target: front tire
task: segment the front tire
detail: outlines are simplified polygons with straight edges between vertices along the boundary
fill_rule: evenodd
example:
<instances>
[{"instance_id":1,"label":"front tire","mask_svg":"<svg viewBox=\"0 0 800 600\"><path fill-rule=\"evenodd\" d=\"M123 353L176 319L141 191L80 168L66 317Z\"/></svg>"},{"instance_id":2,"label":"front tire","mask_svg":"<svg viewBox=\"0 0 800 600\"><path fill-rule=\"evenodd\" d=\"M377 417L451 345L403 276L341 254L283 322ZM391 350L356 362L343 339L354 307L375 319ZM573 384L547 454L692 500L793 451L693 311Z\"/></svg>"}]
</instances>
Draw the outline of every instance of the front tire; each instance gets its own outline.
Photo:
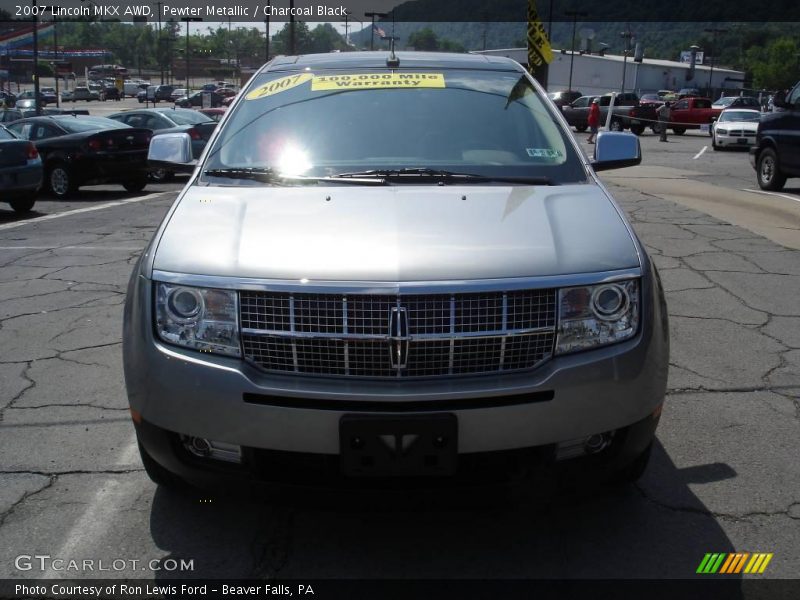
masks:
<instances>
[{"instance_id":1,"label":"front tire","mask_svg":"<svg viewBox=\"0 0 800 600\"><path fill-rule=\"evenodd\" d=\"M78 188L74 176L65 164L61 163L56 163L48 169L47 182L49 189L54 196L59 199L65 199L72 195Z\"/></svg>"},{"instance_id":2,"label":"front tire","mask_svg":"<svg viewBox=\"0 0 800 600\"><path fill-rule=\"evenodd\" d=\"M609 130L612 131L616 132L620 132L624 130L624 128L621 122L622 121L616 120L618 119L613 119L610 124L609 126Z\"/></svg>"},{"instance_id":3,"label":"front tire","mask_svg":"<svg viewBox=\"0 0 800 600\"><path fill-rule=\"evenodd\" d=\"M682 135L684 134L686 130L685 128L678 127L676 128L672 128L673 133L676 135Z\"/></svg>"},{"instance_id":4,"label":"front tire","mask_svg":"<svg viewBox=\"0 0 800 600\"><path fill-rule=\"evenodd\" d=\"M141 178L127 181L122 183L125 190L131 193L137 193L142 191L146 186L148 182L146 176Z\"/></svg>"},{"instance_id":5,"label":"front tire","mask_svg":"<svg viewBox=\"0 0 800 600\"><path fill-rule=\"evenodd\" d=\"M586 131L588 127L588 125L576 125L575 128L577 132L582 133Z\"/></svg>"},{"instance_id":6,"label":"front tire","mask_svg":"<svg viewBox=\"0 0 800 600\"><path fill-rule=\"evenodd\" d=\"M757 172L757 180L760 188L764 190L773 191L778 191L782 189L786 181L786 176L782 174L778 166L778 158L774 148L764 148L759 155L756 172Z\"/></svg>"},{"instance_id":7,"label":"front tire","mask_svg":"<svg viewBox=\"0 0 800 600\"><path fill-rule=\"evenodd\" d=\"M31 194L25 197L20 198L9 201L9 203L14 212L23 214L31 211L35 203L36 195L35 193L31 193Z\"/></svg>"},{"instance_id":8,"label":"front tire","mask_svg":"<svg viewBox=\"0 0 800 600\"><path fill-rule=\"evenodd\" d=\"M631 132L638 136L642 135L645 129L646 128L642 125L632 125L630 129Z\"/></svg>"}]
</instances>

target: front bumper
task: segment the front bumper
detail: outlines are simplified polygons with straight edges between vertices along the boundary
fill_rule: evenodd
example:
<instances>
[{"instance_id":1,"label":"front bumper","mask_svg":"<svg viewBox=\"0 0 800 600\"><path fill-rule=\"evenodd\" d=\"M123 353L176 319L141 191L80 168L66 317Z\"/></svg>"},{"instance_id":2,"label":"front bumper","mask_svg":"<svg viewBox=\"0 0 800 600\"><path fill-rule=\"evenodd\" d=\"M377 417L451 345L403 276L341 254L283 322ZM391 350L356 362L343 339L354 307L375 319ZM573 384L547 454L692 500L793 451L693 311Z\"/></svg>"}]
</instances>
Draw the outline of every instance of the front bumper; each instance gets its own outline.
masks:
<instances>
[{"instance_id":1,"label":"front bumper","mask_svg":"<svg viewBox=\"0 0 800 600\"><path fill-rule=\"evenodd\" d=\"M736 147L745 149L749 149L754 145L756 140L755 135L755 131L751 135L743 136L733 136L726 134L715 133L715 143L721 147ZM746 142L740 142L743 138Z\"/></svg>"},{"instance_id":2,"label":"front bumper","mask_svg":"<svg viewBox=\"0 0 800 600\"><path fill-rule=\"evenodd\" d=\"M264 373L238 359L203 354L173 347L154 339L151 281L137 274L132 278L125 310L124 353L126 383L130 405L146 422L169 431L242 446L278 451L334 455L339 452L339 422L345 414L373 413L418 414L447 411L456 415L458 422L458 453L465 454L537 447L627 427L656 413L664 399L668 366L667 308L654 270L642 278L642 324L636 337L623 343L586 352L557 357L530 372L429 380L366 380L302 377Z\"/></svg>"}]
</instances>

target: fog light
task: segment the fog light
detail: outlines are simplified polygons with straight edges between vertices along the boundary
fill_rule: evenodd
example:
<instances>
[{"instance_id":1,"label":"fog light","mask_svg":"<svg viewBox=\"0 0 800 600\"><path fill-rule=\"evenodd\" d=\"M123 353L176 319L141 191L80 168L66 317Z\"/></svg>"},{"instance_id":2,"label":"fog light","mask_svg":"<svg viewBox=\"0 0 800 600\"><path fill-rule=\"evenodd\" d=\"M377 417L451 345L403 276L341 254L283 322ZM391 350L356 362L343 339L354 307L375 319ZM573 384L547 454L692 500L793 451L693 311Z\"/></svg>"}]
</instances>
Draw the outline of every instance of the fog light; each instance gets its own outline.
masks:
<instances>
[{"instance_id":1,"label":"fog light","mask_svg":"<svg viewBox=\"0 0 800 600\"><path fill-rule=\"evenodd\" d=\"M242 462L241 447L237 445L191 436L181 436L183 445L187 451L196 456L203 458L208 458L237 464Z\"/></svg>"},{"instance_id":2,"label":"fog light","mask_svg":"<svg viewBox=\"0 0 800 600\"><path fill-rule=\"evenodd\" d=\"M209 441L203 438L193 437L189 437L183 442L188 451L197 456L202 457L208 457L211 453L211 447Z\"/></svg>"},{"instance_id":3,"label":"fog light","mask_svg":"<svg viewBox=\"0 0 800 600\"><path fill-rule=\"evenodd\" d=\"M607 433L602 434L596 434L589 437L585 442L584 447L587 454L596 454L607 448L611 441L611 435Z\"/></svg>"}]
</instances>

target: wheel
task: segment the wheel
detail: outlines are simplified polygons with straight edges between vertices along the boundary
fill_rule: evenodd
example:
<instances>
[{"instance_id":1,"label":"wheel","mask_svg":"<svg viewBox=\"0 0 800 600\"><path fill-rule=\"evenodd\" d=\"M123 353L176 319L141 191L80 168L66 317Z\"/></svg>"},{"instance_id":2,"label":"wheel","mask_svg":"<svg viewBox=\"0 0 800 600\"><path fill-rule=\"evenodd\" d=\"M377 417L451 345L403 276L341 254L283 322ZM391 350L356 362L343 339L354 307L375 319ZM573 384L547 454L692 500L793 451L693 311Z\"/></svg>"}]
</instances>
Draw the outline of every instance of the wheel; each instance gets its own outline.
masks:
<instances>
[{"instance_id":1,"label":"wheel","mask_svg":"<svg viewBox=\"0 0 800 600\"><path fill-rule=\"evenodd\" d=\"M646 128L642 125L632 125L630 129L632 133L633 133L638 136L642 134Z\"/></svg>"},{"instance_id":2,"label":"wheel","mask_svg":"<svg viewBox=\"0 0 800 600\"><path fill-rule=\"evenodd\" d=\"M185 490L188 486L184 481L174 474L164 468L151 457L142 446L140 442L137 441L140 455L143 465L148 476L154 483L165 488L175 490Z\"/></svg>"},{"instance_id":3,"label":"wheel","mask_svg":"<svg viewBox=\"0 0 800 600\"><path fill-rule=\"evenodd\" d=\"M617 119L612 119L612 120L609 126L610 131L611 131L619 132L624 130L622 123Z\"/></svg>"},{"instance_id":4,"label":"wheel","mask_svg":"<svg viewBox=\"0 0 800 600\"><path fill-rule=\"evenodd\" d=\"M576 125L575 127L577 131L577 132L582 133L586 131L588 127L588 125Z\"/></svg>"},{"instance_id":5,"label":"wheel","mask_svg":"<svg viewBox=\"0 0 800 600\"><path fill-rule=\"evenodd\" d=\"M173 180L175 176L174 172L164 169L157 169L149 173L149 180L156 182L167 182Z\"/></svg>"},{"instance_id":6,"label":"wheel","mask_svg":"<svg viewBox=\"0 0 800 600\"><path fill-rule=\"evenodd\" d=\"M764 148L759 155L756 169L758 184L761 189L772 191L778 191L782 189L786 181L786 176L781 173L778 166L778 160L776 152L773 148Z\"/></svg>"},{"instance_id":7,"label":"wheel","mask_svg":"<svg viewBox=\"0 0 800 600\"><path fill-rule=\"evenodd\" d=\"M11 207L15 212L20 213L26 213L30 211L33 207L35 203L36 195L37 194L33 193L28 196L21 198L10 200L9 203Z\"/></svg>"},{"instance_id":8,"label":"wheel","mask_svg":"<svg viewBox=\"0 0 800 600\"><path fill-rule=\"evenodd\" d=\"M672 130L675 135L682 135L684 134L686 130L685 128L677 127L678 128L673 127Z\"/></svg>"},{"instance_id":9,"label":"wheel","mask_svg":"<svg viewBox=\"0 0 800 600\"><path fill-rule=\"evenodd\" d=\"M53 195L60 199L67 198L77 190L77 186L75 182L74 177L65 164L61 163L57 163L50 167L47 177L47 184Z\"/></svg>"},{"instance_id":10,"label":"wheel","mask_svg":"<svg viewBox=\"0 0 800 600\"><path fill-rule=\"evenodd\" d=\"M635 458L633 462L613 474L611 478L611 483L621 485L635 483L644 473L648 465L652 450L652 441L645 450Z\"/></svg>"},{"instance_id":11,"label":"wheel","mask_svg":"<svg viewBox=\"0 0 800 600\"><path fill-rule=\"evenodd\" d=\"M122 184L126 191L133 193L141 192L145 188L147 184L147 178L143 177L127 181Z\"/></svg>"}]
</instances>

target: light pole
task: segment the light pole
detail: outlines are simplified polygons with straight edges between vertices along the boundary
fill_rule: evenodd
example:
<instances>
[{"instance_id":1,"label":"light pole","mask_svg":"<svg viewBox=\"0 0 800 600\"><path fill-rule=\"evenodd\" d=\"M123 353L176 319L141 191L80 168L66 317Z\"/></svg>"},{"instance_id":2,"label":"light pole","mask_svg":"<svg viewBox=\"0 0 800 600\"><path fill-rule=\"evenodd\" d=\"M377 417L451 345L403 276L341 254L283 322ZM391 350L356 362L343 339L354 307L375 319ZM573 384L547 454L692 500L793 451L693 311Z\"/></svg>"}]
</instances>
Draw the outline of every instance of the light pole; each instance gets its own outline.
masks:
<instances>
[{"instance_id":1,"label":"light pole","mask_svg":"<svg viewBox=\"0 0 800 600\"><path fill-rule=\"evenodd\" d=\"M265 16L264 20L265 26L265 62L269 62L270 38L269 32L270 24L270 0L267 0L267 8L265 12Z\"/></svg>"},{"instance_id":2,"label":"light pole","mask_svg":"<svg viewBox=\"0 0 800 600\"><path fill-rule=\"evenodd\" d=\"M709 78L708 86L709 92L709 96L713 99L714 95L712 85L713 72L715 59L716 47L716 35L719 33L727 33L728 29L716 28L706 28L704 31L712 34L711 56L711 60Z\"/></svg>"},{"instance_id":3,"label":"light pole","mask_svg":"<svg viewBox=\"0 0 800 600\"><path fill-rule=\"evenodd\" d=\"M185 61L186 83L187 95L190 88L189 81L189 66L190 62L189 41L189 23L202 21L202 18L194 17L184 17L180 19L185 23L186 30L185 47Z\"/></svg>"},{"instance_id":4,"label":"light pole","mask_svg":"<svg viewBox=\"0 0 800 600\"><path fill-rule=\"evenodd\" d=\"M574 60L574 51L577 17L585 17L589 14L584 11L567 11L563 14L568 17L572 17L573 21L573 27L571 47L571 55L569 77L568 93L572 91L572 80Z\"/></svg>"},{"instance_id":5,"label":"light pole","mask_svg":"<svg viewBox=\"0 0 800 600\"><path fill-rule=\"evenodd\" d=\"M33 14L33 66L34 88L34 103L35 115L38 116L41 114L40 99L40 84L38 74L38 21L37 12L38 14L36 0L32 0Z\"/></svg>"},{"instance_id":6,"label":"light pole","mask_svg":"<svg viewBox=\"0 0 800 600\"><path fill-rule=\"evenodd\" d=\"M381 18L385 18L389 13L377 12L365 12L365 16L371 18L371 31L370 50L374 50L374 42L375 20L376 17Z\"/></svg>"},{"instance_id":7,"label":"light pole","mask_svg":"<svg viewBox=\"0 0 800 600\"><path fill-rule=\"evenodd\" d=\"M294 0L290 0L290 16L289 27L290 25L289 34L289 55L295 55L296 53L295 24L294 9Z\"/></svg>"},{"instance_id":8,"label":"light pole","mask_svg":"<svg viewBox=\"0 0 800 600\"><path fill-rule=\"evenodd\" d=\"M621 37L625 40L625 46L623 56L623 70L621 88L621 93L624 93L625 89L626 73L627 64L626 66L627 57L630 49L630 41L633 35L629 28L627 31L619 33Z\"/></svg>"}]
</instances>

